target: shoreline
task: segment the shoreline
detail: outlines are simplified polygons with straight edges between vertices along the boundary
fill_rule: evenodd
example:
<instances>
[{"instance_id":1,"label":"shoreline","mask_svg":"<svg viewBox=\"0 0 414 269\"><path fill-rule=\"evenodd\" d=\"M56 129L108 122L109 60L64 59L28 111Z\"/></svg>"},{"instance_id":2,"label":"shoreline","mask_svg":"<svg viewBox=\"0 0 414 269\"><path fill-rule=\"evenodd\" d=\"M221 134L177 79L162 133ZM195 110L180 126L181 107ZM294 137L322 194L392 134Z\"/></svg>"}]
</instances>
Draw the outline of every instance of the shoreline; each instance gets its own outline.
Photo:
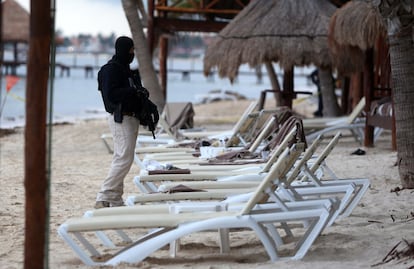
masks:
<instances>
[{"instance_id":1,"label":"shoreline","mask_svg":"<svg viewBox=\"0 0 414 269\"><path fill-rule=\"evenodd\" d=\"M192 104L195 111L194 123L198 128L202 125L230 125L237 121L239 113L240 113L254 100L247 100L213 102L208 104ZM92 111L89 116L79 117L66 117L54 119L52 126L71 124L73 125L83 121L105 120L108 115L108 113L100 111ZM21 121L16 123L0 127L0 137L18 132L20 130L25 128L25 121ZM227 109L229 108L235 113L231 116L223 116L226 112L219 108L224 105ZM208 112L212 106L214 109L214 114Z\"/></svg>"},{"instance_id":2,"label":"shoreline","mask_svg":"<svg viewBox=\"0 0 414 269\"><path fill-rule=\"evenodd\" d=\"M203 104L199 103L197 104L193 103L193 107L195 112L194 121L195 127L200 127L200 125L218 125L227 124L231 125L237 121L239 117L251 102L255 101L257 99L242 99L238 100L225 100ZM67 116L65 117L55 116L52 125L71 124L75 124L79 122L85 121L105 119L108 114L103 110L100 111L96 110L87 111L86 112L87 116ZM307 101L305 103L301 102L293 107L293 111L305 117L313 117L312 113L316 106L317 105ZM23 120L18 121L14 118L12 121L8 121L5 126L3 126L4 122L0 121L0 136L2 132L7 132L20 129L24 129L25 125L25 121ZM266 107L274 107L276 102L272 99L266 101Z\"/></svg>"}]
</instances>

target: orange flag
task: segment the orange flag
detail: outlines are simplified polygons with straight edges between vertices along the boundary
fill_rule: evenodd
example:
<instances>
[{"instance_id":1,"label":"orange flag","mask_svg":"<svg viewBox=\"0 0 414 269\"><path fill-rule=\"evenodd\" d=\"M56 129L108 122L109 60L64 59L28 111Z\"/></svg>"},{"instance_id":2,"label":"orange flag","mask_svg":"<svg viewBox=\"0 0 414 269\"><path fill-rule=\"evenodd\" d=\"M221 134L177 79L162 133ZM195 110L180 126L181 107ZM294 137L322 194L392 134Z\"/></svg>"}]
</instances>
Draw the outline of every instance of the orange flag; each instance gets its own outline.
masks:
<instances>
[{"instance_id":1,"label":"orange flag","mask_svg":"<svg viewBox=\"0 0 414 269\"><path fill-rule=\"evenodd\" d=\"M6 92L8 93L15 84L19 81L19 77L10 75L7 75L6 78Z\"/></svg>"}]
</instances>

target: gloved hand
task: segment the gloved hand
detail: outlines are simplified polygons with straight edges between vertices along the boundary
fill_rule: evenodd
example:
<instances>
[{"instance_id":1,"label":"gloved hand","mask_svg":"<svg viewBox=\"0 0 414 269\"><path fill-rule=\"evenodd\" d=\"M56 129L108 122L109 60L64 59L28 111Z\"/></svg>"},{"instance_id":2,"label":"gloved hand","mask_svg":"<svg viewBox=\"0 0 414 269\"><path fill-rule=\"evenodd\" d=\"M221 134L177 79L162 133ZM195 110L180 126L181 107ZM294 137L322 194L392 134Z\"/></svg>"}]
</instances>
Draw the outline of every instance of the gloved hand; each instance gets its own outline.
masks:
<instances>
[{"instance_id":1,"label":"gloved hand","mask_svg":"<svg viewBox=\"0 0 414 269\"><path fill-rule=\"evenodd\" d=\"M156 139L154 132L156 128L156 126L159 120L159 114L157 108L157 107L152 101L147 98L144 98L145 102L141 112L139 115L140 124L144 126L147 126L150 131L152 132L154 140L155 139Z\"/></svg>"},{"instance_id":2,"label":"gloved hand","mask_svg":"<svg viewBox=\"0 0 414 269\"><path fill-rule=\"evenodd\" d=\"M149 98L149 92L146 88L142 87L140 88L138 88L137 91L137 96L140 98Z\"/></svg>"},{"instance_id":3,"label":"gloved hand","mask_svg":"<svg viewBox=\"0 0 414 269\"><path fill-rule=\"evenodd\" d=\"M154 103L149 100L150 112L151 116L152 115L155 126L158 123L159 119L159 114L157 108L157 107Z\"/></svg>"},{"instance_id":4,"label":"gloved hand","mask_svg":"<svg viewBox=\"0 0 414 269\"><path fill-rule=\"evenodd\" d=\"M157 108L157 106L149 99L144 97L142 106L137 114L139 119L140 119L141 125L148 126L148 125L152 125L155 127L159 120L159 114Z\"/></svg>"}]
</instances>

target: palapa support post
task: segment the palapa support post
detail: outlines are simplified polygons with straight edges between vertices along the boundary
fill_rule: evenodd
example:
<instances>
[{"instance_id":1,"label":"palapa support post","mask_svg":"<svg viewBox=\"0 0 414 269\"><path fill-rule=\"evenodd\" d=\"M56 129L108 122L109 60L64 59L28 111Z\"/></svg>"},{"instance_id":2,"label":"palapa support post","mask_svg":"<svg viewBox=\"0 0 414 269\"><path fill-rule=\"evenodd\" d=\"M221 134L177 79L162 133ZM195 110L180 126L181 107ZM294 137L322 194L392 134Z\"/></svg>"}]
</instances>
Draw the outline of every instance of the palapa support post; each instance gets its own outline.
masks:
<instances>
[{"instance_id":1,"label":"palapa support post","mask_svg":"<svg viewBox=\"0 0 414 269\"><path fill-rule=\"evenodd\" d=\"M163 93L166 98L167 94L167 68L168 48L168 38L165 37L161 35L160 38L159 44L160 50L159 58L160 64L160 74L159 72L161 82L161 86Z\"/></svg>"},{"instance_id":2,"label":"palapa support post","mask_svg":"<svg viewBox=\"0 0 414 269\"><path fill-rule=\"evenodd\" d=\"M363 79L364 97L365 95L367 105L365 107L365 113L370 113L370 105L372 100L373 82L374 72L373 74L374 58L374 52L372 48L371 48L366 51L366 59L364 67ZM366 124L365 129L364 146L369 147L373 147L374 143L374 127Z\"/></svg>"},{"instance_id":3,"label":"palapa support post","mask_svg":"<svg viewBox=\"0 0 414 269\"><path fill-rule=\"evenodd\" d=\"M294 68L293 66L284 70L283 84L282 99L282 106L286 106L292 109L292 105L294 96Z\"/></svg>"},{"instance_id":4,"label":"palapa support post","mask_svg":"<svg viewBox=\"0 0 414 269\"><path fill-rule=\"evenodd\" d=\"M51 39L51 0L40 0L35 2L31 0L30 30L29 51L27 69L26 100L31 100L26 105L25 153L25 171L24 175L25 195L25 224L24 265L24 269L35 268L48 268L46 257L48 243L47 245L48 225L47 221L48 215L48 178L46 148L46 128L47 96L49 69L49 62Z\"/></svg>"},{"instance_id":5,"label":"palapa support post","mask_svg":"<svg viewBox=\"0 0 414 269\"><path fill-rule=\"evenodd\" d=\"M3 59L3 43L2 34L0 34L0 85L3 85L1 84L2 80L2 75ZM3 31L3 27L2 18L0 21L0 33L4 32ZM0 2L0 14L3 14L2 8L2 4Z\"/></svg>"}]
</instances>

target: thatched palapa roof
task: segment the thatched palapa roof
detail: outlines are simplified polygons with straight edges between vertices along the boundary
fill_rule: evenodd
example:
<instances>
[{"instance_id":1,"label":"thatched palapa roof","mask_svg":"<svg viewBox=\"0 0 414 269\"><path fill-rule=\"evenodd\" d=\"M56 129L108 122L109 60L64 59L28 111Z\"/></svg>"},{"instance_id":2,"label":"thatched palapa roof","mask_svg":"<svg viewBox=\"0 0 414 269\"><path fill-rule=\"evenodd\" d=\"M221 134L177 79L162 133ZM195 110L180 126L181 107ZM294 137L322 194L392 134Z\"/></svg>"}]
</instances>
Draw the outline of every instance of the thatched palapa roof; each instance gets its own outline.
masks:
<instances>
[{"instance_id":1,"label":"thatched palapa roof","mask_svg":"<svg viewBox=\"0 0 414 269\"><path fill-rule=\"evenodd\" d=\"M335 12L331 19L329 30L329 46L334 60L334 64L340 73L346 73L360 71L363 69L365 56L364 51L375 46L379 37L386 35L386 27L382 18L377 8L370 3L362 1L351 1L346 4Z\"/></svg>"},{"instance_id":2,"label":"thatched palapa roof","mask_svg":"<svg viewBox=\"0 0 414 269\"><path fill-rule=\"evenodd\" d=\"M3 42L28 42L29 38L29 34L30 16L28 11L26 10L15 1L13 0L7 0L2 3L2 38Z\"/></svg>"},{"instance_id":3,"label":"thatched palapa roof","mask_svg":"<svg viewBox=\"0 0 414 269\"><path fill-rule=\"evenodd\" d=\"M313 65L324 67L331 65L327 37L330 18L337 8L327 0L256 0L250 2L218 35L215 41L207 48L204 60L204 70L207 75L217 65L220 77L228 77L233 80L237 75L239 66L246 63L253 67L269 61L278 62L282 68L286 69L296 66Z\"/></svg>"},{"instance_id":4,"label":"thatched palapa roof","mask_svg":"<svg viewBox=\"0 0 414 269\"><path fill-rule=\"evenodd\" d=\"M332 18L332 24L330 27L329 35L340 45L345 45L356 46L363 50L365 50L374 46L378 38L386 34L386 28L383 20L377 8L373 4L362 1L351 1L346 4L335 12Z\"/></svg>"}]
</instances>

